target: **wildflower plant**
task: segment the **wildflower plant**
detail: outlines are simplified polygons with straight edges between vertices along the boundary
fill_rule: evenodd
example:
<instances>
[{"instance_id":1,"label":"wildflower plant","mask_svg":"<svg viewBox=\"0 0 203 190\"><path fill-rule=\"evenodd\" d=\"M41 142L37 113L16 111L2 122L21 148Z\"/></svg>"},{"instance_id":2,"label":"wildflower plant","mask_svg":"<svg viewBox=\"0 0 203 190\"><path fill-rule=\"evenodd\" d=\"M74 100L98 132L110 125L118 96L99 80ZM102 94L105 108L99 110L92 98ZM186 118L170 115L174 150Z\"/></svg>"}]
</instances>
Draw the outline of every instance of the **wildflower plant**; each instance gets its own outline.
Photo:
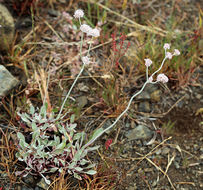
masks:
<instances>
[{"instance_id":1,"label":"wildflower plant","mask_svg":"<svg viewBox=\"0 0 203 190\"><path fill-rule=\"evenodd\" d=\"M75 19L79 19L80 27L82 33L80 49L80 57L83 64L79 73L73 83L66 96L58 114L56 116L54 112L48 113L45 101L40 109L37 109L31 105L29 113L22 113L18 112L18 114L23 122L24 122L31 132L32 136L30 140L26 140L25 136L20 132L17 133L18 141L18 150L16 157L21 161L25 162L27 166L23 171L16 172L16 174L25 176L29 174L36 175L40 175L45 179L46 183L50 184L50 182L45 175L51 173L58 171L60 173L66 171L78 179L82 179L82 176L87 175L93 175L97 172L94 169L96 166L86 159L86 154L99 148L99 146L90 147L91 144L105 132L111 129L128 110L134 98L142 92L148 83L152 83L154 84L160 82L166 83L169 80L165 74L159 74L156 81L153 81L153 77L161 70L166 60L171 58L180 54L179 50L175 50L173 54L169 52L170 47L169 43L164 45L165 52L165 56L158 70L153 73L149 78L148 73L148 68L153 63L149 58L145 59L146 71L146 81L140 91L134 94L130 99L126 108L116 119L113 124L106 128L107 129L100 128L96 130L87 142L87 136L84 131L80 132L77 132L76 127L77 126L74 122L74 113L70 117L70 122L63 122L63 118L72 110L62 114L65 103L69 97L72 90L84 69L90 62L89 54L91 43L90 44L88 52L86 56L82 56L82 52L83 38L85 34L94 38L100 36L100 30L92 28L86 24L82 24L80 19L84 16L84 12L81 10L77 10L74 15ZM111 142L107 145L110 146Z\"/></svg>"},{"instance_id":2,"label":"wildflower plant","mask_svg":"<svg viewBox=\"0 0 203 190\"><path fill-rule=\"evenodd\" d=\"M94 170L95 164L91 164L90 161L85 159L88 152L95 150L99 148L99 146L91 147L84 146L84 141L86 140L86 136L85 132L77 132L76 129L77 124L74 121L74 114L72 114L70 118L70 122L63 122L62 120L70 111L70 110L62 116L62 113L65 103L69 97L71 92L79 77L83 71L85 66L90 63L89 56L89 50L87 56L82 56L81 52L83 43L83 36L85 32L88 36L97 37L101 34L98 29L93 29L87 25L81 25L80 17L83 17L84 13L82 10L77 10L74 15L75 18L78 18L81 26L82 36L80 50L80 56L83 64L79 73L68 92L57 116L55 116L54 112L48 113L46 104L47 103L43 102L42 108L38 109L31 105L30 108L29 113L22 113L18 112L22 122L24 122L31 132L32 137L30 141L26 139L24 135L20 132L17 133L18 141L18 152L15 154L19 161L25 162L27 166L23 171L17 171L15 175L23 175L24 177L29 174L36 175L40 175L44 178L46 183L50 185L50 181L45 177L45 173L46 174L52 173L57 171L61 173L66 170L70 174L72 174L76 178L81 180L83 178L81 176L86 174L93 175L97 172Z\"/></svg>"}]
</instances>

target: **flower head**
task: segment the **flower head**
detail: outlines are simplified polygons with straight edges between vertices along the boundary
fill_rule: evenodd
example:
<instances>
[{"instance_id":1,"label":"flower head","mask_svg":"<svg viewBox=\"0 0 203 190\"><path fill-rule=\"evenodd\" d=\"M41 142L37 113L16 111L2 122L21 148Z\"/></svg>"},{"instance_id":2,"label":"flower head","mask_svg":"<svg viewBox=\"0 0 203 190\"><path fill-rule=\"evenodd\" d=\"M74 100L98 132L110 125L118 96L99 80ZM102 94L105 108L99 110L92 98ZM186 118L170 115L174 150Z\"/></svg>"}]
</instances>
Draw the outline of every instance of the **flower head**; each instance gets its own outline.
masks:
<instances>
[{"instance_id":1,"label":"flower head","mask_svg":"<svg viewBox=\"0 0 203 190\"><path fill-rule=\"evenodd\" d=\"M157 80L158 82L167 83L169 79L168 78L165 74L160 74L157 76Z\"/></svg>"},{"instance_id":2,"label":"flower head","mask_svg":"<svg viewBox=\"0 0 203 190\"><path fill-rule=\"evenodd\" d=\"M180 51L177 49L175 49L173 55L177 56L180 55Z\"/></svg>"},{"instance_id":3,"label":"flower head","mask_svg":"<svg viewBox=\"0 0 203 190\"><path fill-rule=\"evenodd\" d=\"M143 59L145 60L145 64L148 68L152 63L153 62L149 59Z\"/></svg>"},{"instance_id":4,"label":"flower head","mask_svg":"<svg viewBox=\"0 0 203 190\"><path fill-rule=\"evenodd\" d=\"M163 48L166 49L164 50L170 49L170 44L169 43L165 43Z\"/></svg>"},{"instance_id":5,"label":"flower head","mask_svg":"<svg viewBox=\"0 0 203 190\"><path fill-rule=\"evenodd\" d=\"M84 56L83 58L82 56L82 60L83 64L87 64L86 65L90 63L89 57L88 56Z\"/></svg>"},{"instance_id":6,"label":"flower head","mask_svg":"<svg viewBox=\"0 0 203 190\"><path fill-rule=\"evenodd\" d=\"M79 10L76 10L73 16L76 18L80 18L84 16L84 11L81 9L77 9Z\"/></svg>"},{"instance_id":7,"label":"flower head","mask_svg":"<svg viewBox=\"0 0 203 190\"><path fill-rule=\"evenodd\" d=\"M173 56L170 52L166 52L166 58L171 59L172 59L172 55Z\"/></svg>"},{"instance_id":8,"label":"flower head","mask_svg":"<svg viewBox=\"0 0 203 190\"><path fill-rule=\"evenodd\" d=\"M83 24L80 26L80 30L85 33L89 33L92 29L89 25L85 24Z\"/></svg>"},{"instance_id":9,"label":"flower head","mask_svg":"<svg viewBox=\"0 0 203 190\"><path fill-rule=\"evenodd\" d=\"M91 36L94 37L99 37L100 35L100 31L99 30L95 28L96 29L92 29L86 34Z\"/></svg>"}]
</instances>

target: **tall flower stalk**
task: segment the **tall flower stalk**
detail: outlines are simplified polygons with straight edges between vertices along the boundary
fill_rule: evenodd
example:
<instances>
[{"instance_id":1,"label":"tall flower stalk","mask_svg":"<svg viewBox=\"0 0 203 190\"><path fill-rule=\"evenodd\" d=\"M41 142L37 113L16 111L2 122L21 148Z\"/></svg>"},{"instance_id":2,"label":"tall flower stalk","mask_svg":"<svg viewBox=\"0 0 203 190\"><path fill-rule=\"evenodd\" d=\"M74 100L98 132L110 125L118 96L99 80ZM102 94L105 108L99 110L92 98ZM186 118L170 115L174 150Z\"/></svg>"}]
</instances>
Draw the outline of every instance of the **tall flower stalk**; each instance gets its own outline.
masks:
<instances>
[{"instance_id":1,"label":"tall flower stalk","mask_svg":"<svg viewBox=\"0 0 203 190\"><path fill-rule=\"evenodd\" d=\"M105 129L100 128L95 131L91 139L84 147L88 147L90 145L97 139L107 131L114 127L115 125L119 120L128 110L129 109L132 102L134 98L142 92L148 83L150 83L154 84L160 82L164 83L168 82L168 77L164 74L159 74L157 77L157 79L154 83L153 80L153 76L161 70L164 64L167 59L171 59L173 56L177 56L181 54L180 53L179 50L175 49L174 53L172 54L169 52L167 52L167 49L170 49L170 45L169 44L165 44L164 46L165 52L165 56L159 68L149 77L148 76L148 68L152 63L153 62L149 59L145 59L146 71L146 81L143 85L141 89L131 97L128 104L126 108L116 119L113 123L113 124L108 127Z\"/></svg>"},{"instance_id":2,"label":"tall flower stalk","mask_svg":"<svg viewBox=\"0 0 203 190\"><path fill-rule=\"evenodd\" d=\"M85 33L89 36L95 37L99 37L100 35L100 33L98 29L92 29L89 25L85 24L81 24L81 22L80 18L84 16L84 14L83 10L79 9L80 10L76 10L74 14L74 17L79 19L80 27L80 29L82 32L80 47L80 57L83 63L79 73L75 79L68 92L65 98L61 107L58 115L56 119L58 120L61 116L61 114L65 105L66 102L69 97L72 90L79 78L83 71L85 67L86 64L87 66L90 62L89 58L89 54L92 42L92 39L90 42L87 54L87 56L82 56L82 50L84 34ZM64 115L66 115L65 113Z\"/></svg>"}]
</instances>

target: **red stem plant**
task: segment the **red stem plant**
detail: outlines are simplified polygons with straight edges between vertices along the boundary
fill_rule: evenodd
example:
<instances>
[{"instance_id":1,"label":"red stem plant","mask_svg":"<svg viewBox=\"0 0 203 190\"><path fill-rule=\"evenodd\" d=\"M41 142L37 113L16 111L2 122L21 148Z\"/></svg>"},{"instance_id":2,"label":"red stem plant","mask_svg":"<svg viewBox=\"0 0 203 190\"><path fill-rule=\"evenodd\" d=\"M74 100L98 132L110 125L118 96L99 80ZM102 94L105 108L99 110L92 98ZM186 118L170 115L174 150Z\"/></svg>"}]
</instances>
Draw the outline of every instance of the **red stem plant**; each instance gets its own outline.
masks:
<instances>
[{"instance_id":1,"label":"red stem plant","mask_svg":"<svg viewBox=\"0 0 203 190\"><path fill-rule=\"evenodd\" d=\"M127 47L124 43L125 39L126 41L127 36L125 34L121 33L120 34L119 41L117 45L116 30L115 32L111 34L112 39L112 43L113 57L113 62L115 62L115 65L117 69L119 65L119 61L122 56L124 56L130 46L130 42L127 43Z\"/></svg>"}]
</instances>

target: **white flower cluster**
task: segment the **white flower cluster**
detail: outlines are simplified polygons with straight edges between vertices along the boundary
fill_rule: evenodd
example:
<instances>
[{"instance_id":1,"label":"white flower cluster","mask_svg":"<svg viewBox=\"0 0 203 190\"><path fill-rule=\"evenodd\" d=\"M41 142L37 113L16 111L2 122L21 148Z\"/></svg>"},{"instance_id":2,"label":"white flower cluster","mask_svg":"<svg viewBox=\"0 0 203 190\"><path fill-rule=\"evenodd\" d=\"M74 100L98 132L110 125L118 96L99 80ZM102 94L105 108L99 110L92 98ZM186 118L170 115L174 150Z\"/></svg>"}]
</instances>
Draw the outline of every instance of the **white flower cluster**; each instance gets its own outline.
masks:
<instances>
[{"instance_id":1,"label":"white flower cluster","mask_svg":"<svg viewBox=\"0 0 203 190\"><path fill-rule=\"evenodd\" d=\"M152 63L153 62L149 59L145 59L144 58L146 67L149 67Z\"/></svg>"},{"instance_id":2,"label":"white flower cluster","mask_svg":"<svg viewBox=\"0 0 203 190\"><path fill-rule=\"evenodd\" d=\"M99 37L100 35L100 31L99 30L95 28L96 29L91 28L90 26L86 24L82 24L80 27L80 30L84 33L85 33L89 36L95 37Z\"/></svg>"},{"instance_id":3,"label":"white flower cluster","mask_svg":"<svg viewBox=\"0 0 203 190\"><path fill-rule=\"evenodd\" d=\"M165 50L165 57L164 61L166 58L171 59L172 59L173 56L177 56L180 55L180 51L177 49L175 49L173 54L167 51L169 48L170 50L170 45L169 43L165 43L163 47ZM157 81L155 82L153 82L153 76L152 76L149 77L148 80L150 83L154 83L158 82L167 83L169 79L168 78L165 74L161 73L163 74L159 74L157 77ZM152 61L148 58L143 60L145 60L145 65L147 68L147 78L148 76L148 68L152 63ZM160 67L159 71L161 69ZM156 73L152 74L154 75Z\"/></svg>"},{"instance_id":4,"label":"white flower cluster","mask_svg":"<svg viewBox=\"0 0 203 190\"><path fill-rule=\"evenodd\" d=\"M168 78L165 74L160 74L157 76L157 80L158 82L167 83L169 79Z\"/></svg>"},{"instance_id":5,"label":"white flower cluster","mask_svg":"<svg viewBox=\"0 0 203 190\"><path fill-rule=\"evenodd\" d=\"M84 16L84 11L81 9L77 9L79 10L76 10L73 16L76 18L80 18Z\"/></svg>"},{"instance_id":6,"label":"white flower cluster","mask_svg":"<svg viewBox=\"0 0 203 190\"><path fill-rule=\"evenodd\" d=\"M166 58L171 59L172 59L173 56L177 56L180 55L180 51L177 49L175 49L173 54L169 52L166 51L169 49L170 49L170 44L166 43L165 43L163 48L165 49L166 53Z\"/></svg>"},{"instance_id":7,"label":"white flower cluster","mask_svg":"<svg viewBox=\"0 0 203 190\"><path fill-rule=\"evenodd\" d=\"M80 27L80 30L84 33L85 33L89 36L95 37L99 37L100 36L100 32L99 30L95 28L96 29L91 28L90 26L86 24L82 24ZM83 10L79 9L75 11L74 16L76 18L80 18L84 16L84 14Z\"/></svg>"}]
</instances>

